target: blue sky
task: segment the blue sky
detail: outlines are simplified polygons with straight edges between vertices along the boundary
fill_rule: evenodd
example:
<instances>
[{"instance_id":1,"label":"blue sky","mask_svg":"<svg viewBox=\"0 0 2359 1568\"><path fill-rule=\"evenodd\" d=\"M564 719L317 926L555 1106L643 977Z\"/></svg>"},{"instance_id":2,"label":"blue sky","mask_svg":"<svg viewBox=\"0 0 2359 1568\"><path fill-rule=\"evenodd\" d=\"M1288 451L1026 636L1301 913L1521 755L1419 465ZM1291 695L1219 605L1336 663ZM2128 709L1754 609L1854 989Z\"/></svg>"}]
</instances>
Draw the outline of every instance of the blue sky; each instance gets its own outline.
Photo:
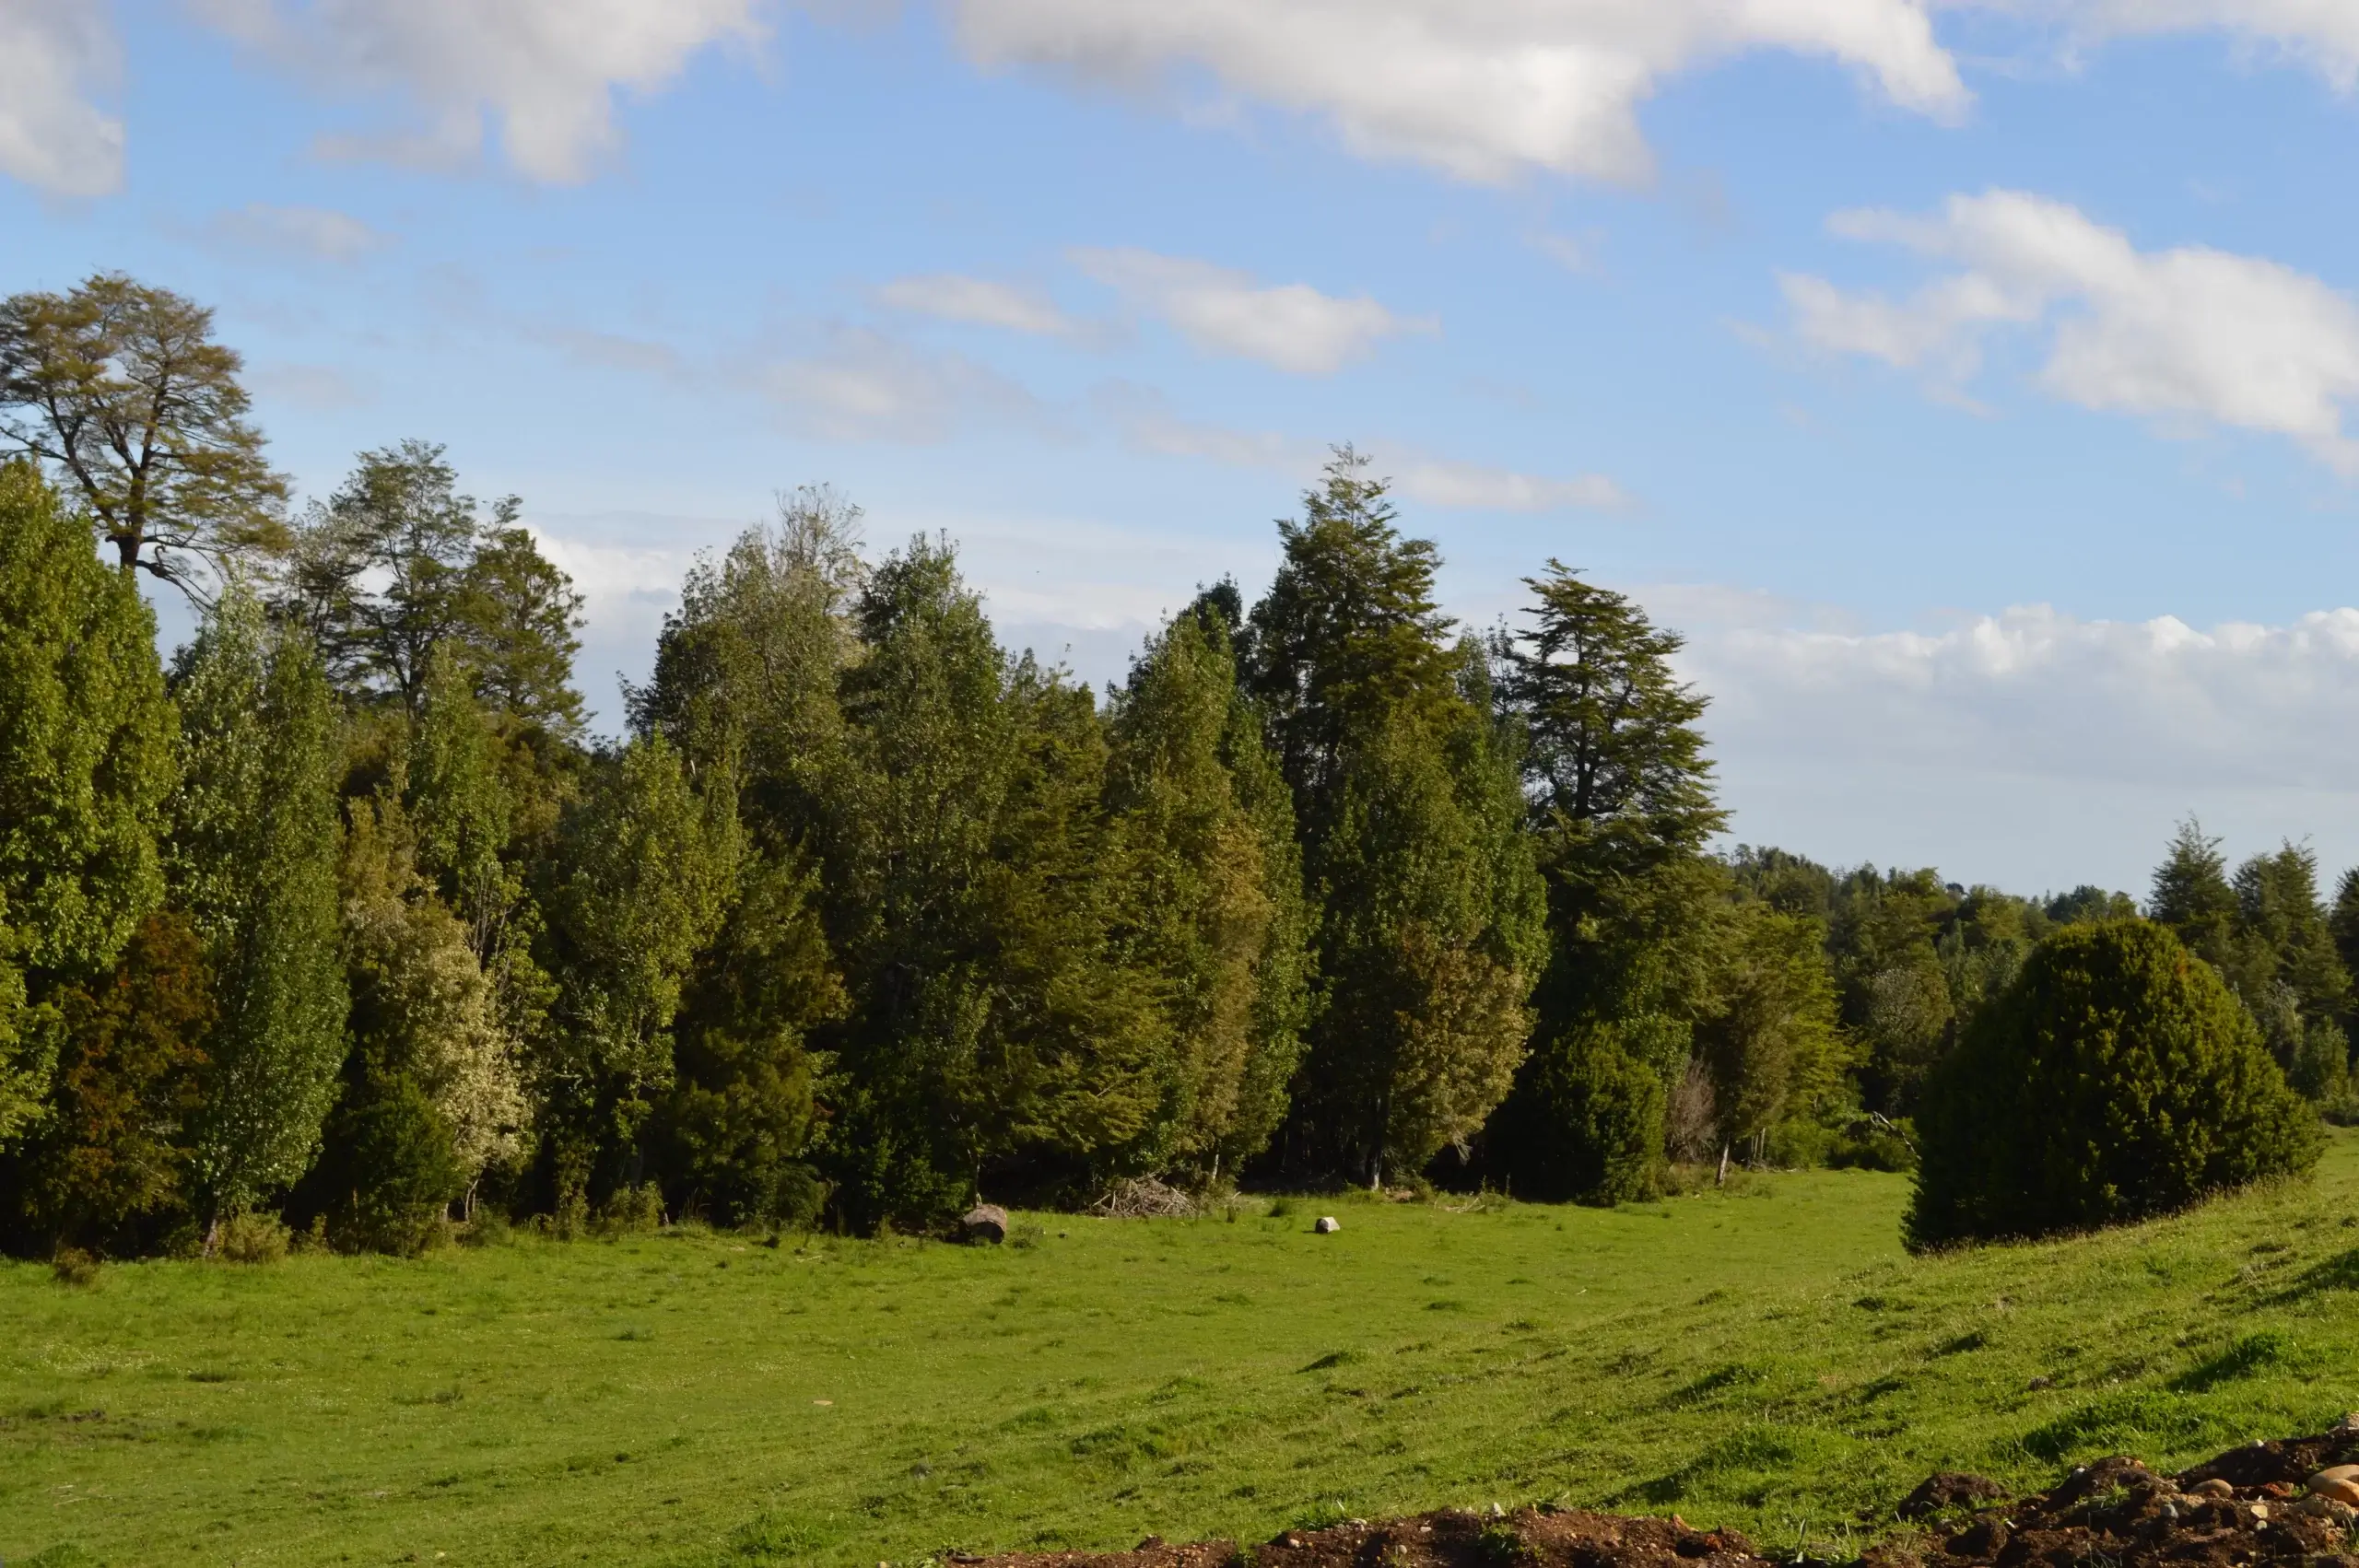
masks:
<instances>
[{"instance_id":1,"label":"blue sky","mask_svg":"<svg viewBox=\"0 0 2359 1568\"><path fill-rule=\"evenodd\" d=\"M1257 591L1273 563L1274 531L1329 441L1355 440L1397 480L1406 523L1443 544L1451 608L1479 625L1515 606L1519 577L1561 556L1686 630L1739 838L2034 889L2091 881L2138 890L2174 819L2195 810L2241 854L2307 836L2331 872L2359 860L2359 208L2348 197L2359 116L2359 3L2304 0L976 0L887 6L851 0L0 0L0 290L58 287L113 267L217 304L281 464L307 495L330 489L358 451L415 435L443 442L477 495L510 494L590 596L583 683L609 721L688 560L765 515L776 488L828 481L866 506L872 544L949 530L1004 631L1102 683L1160 613L1224 571Z\"/></svg>"}]
</instances>

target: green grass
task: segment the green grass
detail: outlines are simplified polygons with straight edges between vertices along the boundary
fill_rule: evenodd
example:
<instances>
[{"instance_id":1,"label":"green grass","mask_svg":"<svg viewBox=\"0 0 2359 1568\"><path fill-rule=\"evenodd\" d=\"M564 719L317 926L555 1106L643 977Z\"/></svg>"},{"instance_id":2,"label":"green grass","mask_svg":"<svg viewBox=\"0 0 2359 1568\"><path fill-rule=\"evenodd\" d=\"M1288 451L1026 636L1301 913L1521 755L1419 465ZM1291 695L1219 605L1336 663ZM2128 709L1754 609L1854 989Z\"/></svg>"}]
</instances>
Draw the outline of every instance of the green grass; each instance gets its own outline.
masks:
<instances>
[{"instance_id":1,"label":"green grass","mask_svg":"<svg viewBox=\"0 0 2359 1568\"><path fill-rule=\"evenodd\" d=\"M1975 1469L2023 1482L2107 1450L2176 1464L2253 1435L2322 1427L2359 1398L2359 1138L2338 1133L2317 1179L2098 1238L1910 1260L1895 1244L1903 1179L1846 1171L1754 1179L1742 1190L1606 1211L1488 1204L1471 1211L1337 1199L1228 1223L1023 1217L1016 1246L987 1250L905 1242L760 1245L704 1234L446 1251L418 1262L301 1257L267 1269L173 1263L110 1267L94 1287L67 1287L36 1265L0 1266L0 1558L12 1564L418 1562L733 1564L907 1562L945 1547L1126 1546L1146 1533L1262 1539L1285 1525L1440 1506L1554 1498L1735 1525L1782 1546L1805 1533L1831 1547L1936 1466ZM1321 1211L1344 1219L1339 1235L1309 1234Z\"/></svg>"}]
</instances>

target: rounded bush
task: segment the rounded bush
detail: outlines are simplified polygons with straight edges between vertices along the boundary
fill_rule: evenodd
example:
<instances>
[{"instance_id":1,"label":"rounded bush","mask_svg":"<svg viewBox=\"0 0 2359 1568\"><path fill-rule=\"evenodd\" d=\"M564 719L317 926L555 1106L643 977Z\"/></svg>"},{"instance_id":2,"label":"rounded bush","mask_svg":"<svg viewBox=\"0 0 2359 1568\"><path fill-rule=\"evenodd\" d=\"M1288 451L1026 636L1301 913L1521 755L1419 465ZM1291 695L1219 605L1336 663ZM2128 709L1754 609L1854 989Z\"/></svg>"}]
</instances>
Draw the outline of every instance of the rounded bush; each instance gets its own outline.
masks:
<instances>
[{"instance_id":1,"label":"rounded bush","mask_svg":"<svg viewBox=\"0 0 2359 1568\"><path fill-rule=\"evenodd\" d=\"M2290 1087L2263 1046L2257 1025L2211 966L2190 954L2168 929L2135 919L2068 927L2039 943L2009 989L1987 1009L1928 1082L1918 1118L1920 1164L1905 1234L1910 1247L2083 1230L2176 1210L2259 1178L2308 1169L2324 1145L2316 1113Z\"/></svg>"},{"instance_id":2,"label":"rounded bush","mask_svg":"<svg viewBox=\"0 0 2359 1568\"><path fill-rule=\"evenodd\" d=\"M1514 1196L1545 1201L1569 1200L1604 1206L1655 1198L1661 1186L1666 1095L1659 1072L1624 1048L1613 1029L1593 1026L1575 1029L1527 1063L1515 1091L1493 1117L1485 1136L1493 1150L1488 1164Z\"/></svg>"}]
</instances>

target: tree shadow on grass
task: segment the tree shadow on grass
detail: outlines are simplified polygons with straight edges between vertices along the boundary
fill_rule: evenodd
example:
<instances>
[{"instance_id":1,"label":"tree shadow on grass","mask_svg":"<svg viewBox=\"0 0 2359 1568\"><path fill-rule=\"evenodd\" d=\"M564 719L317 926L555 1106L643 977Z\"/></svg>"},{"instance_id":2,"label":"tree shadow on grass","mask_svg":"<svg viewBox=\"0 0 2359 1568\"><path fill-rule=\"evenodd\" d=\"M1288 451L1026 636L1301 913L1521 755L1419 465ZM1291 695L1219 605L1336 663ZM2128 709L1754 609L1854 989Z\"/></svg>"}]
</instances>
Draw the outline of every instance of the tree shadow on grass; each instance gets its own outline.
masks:
<instances>
[{"instance_id":1,"label":"tree shadow on grass","mask_svg":"<svg viewBox=\"0 0 2359 1568\"><path fill-rule=\"evenodd\" d=\"M2359 1291L2359 1248L2353 1248L2312 1266L2298 1275L2283 1290L2261 1299L2265 1305L2284 1305L2294 1304L2330 1291Z\"/></svg>"},{"instance_id":2,"label":"tree shadow on grass","mask_svg":"<svg viewBox=\"0 0 2359 1568\"><path fill-rule=\"evenodd\" d=\"M1704 1448L1690 1463L1671 1473L1637 1483L1612 1501L1615 1505L1636 1498L1657 1507L1683 1501L1708 1488L1714 1492L1727 1490L1749 1472L1777 1472L1791 1466L1799 1456L1784 1433L1766 1425L1749 1426Z\"/></svg>"},{"instance_id":3,"label":"tree shadow on grass","mask_svg":"<svg viewBox=\"0 0 2359 1568\"><path fill-rule=\"evenodd\" d=\"M2203 1393L2224 1384L2257 1375L2267 1369L2286 1364L2294 1355L2294 1346L2287 1337L2274 1330L2263 1330L2242 1337L2224 1350L2172 1380L2167 1387L2180 1392Z\"/></svg>"}]
</instances>

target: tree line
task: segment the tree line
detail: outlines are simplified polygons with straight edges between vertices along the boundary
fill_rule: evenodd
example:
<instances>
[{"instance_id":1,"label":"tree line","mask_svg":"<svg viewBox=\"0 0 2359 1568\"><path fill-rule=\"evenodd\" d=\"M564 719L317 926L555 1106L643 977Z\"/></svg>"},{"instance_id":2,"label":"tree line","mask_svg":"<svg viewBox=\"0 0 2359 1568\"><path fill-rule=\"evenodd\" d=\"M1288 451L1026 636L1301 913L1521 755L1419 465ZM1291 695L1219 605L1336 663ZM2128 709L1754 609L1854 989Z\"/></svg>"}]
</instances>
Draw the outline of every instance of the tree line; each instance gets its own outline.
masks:
<instances>
[{"instance_id":1,"label":"tree line","mask_svg":"<svg viewBox=\"0 0 2359 1568\"><path fill-rule=\"evenodd\" d=\"M1477 634L1438 609L1436 546L1404 532L1381 479L1346 447L1279 528L1282 565L1254 603L1231 580L1199 590L1103 694L1000 640L945 538L869 552L856 506L811 487L690 572L618 739L591 736L572 676L581 600L505 501L470 499L440 448L411 440L364 453L330 497L293 507L205 310L166 291L110 275L1 302L0 705L0 1226L18 1248L201 1249L241 1216L272 1216L341 1247L415 1250L458 1223L528 1218L561 1233L685 1216L731 1225L936 1229L978 1197L1077 1203L1121 1181L1493 1185L1530 1198L1611 1201L1656 1192L1672 1162L1909 1164L1912 1112L1929 1074L2053 928L2139 918L2128 897L2088 888L2039 901L1754 848L1715 852L1727 827L1677 638L1627 598L1548 561L1516 619ZM2321 1106L2346 1106L2359 883L2325 907L2309 851L2292 846L2237 870L2189 823L2156 877L2149 911L2227 978L2292 1080ZM195 637L164 661L142 581L197 606Z\"/></svg>"}]
</instances>

